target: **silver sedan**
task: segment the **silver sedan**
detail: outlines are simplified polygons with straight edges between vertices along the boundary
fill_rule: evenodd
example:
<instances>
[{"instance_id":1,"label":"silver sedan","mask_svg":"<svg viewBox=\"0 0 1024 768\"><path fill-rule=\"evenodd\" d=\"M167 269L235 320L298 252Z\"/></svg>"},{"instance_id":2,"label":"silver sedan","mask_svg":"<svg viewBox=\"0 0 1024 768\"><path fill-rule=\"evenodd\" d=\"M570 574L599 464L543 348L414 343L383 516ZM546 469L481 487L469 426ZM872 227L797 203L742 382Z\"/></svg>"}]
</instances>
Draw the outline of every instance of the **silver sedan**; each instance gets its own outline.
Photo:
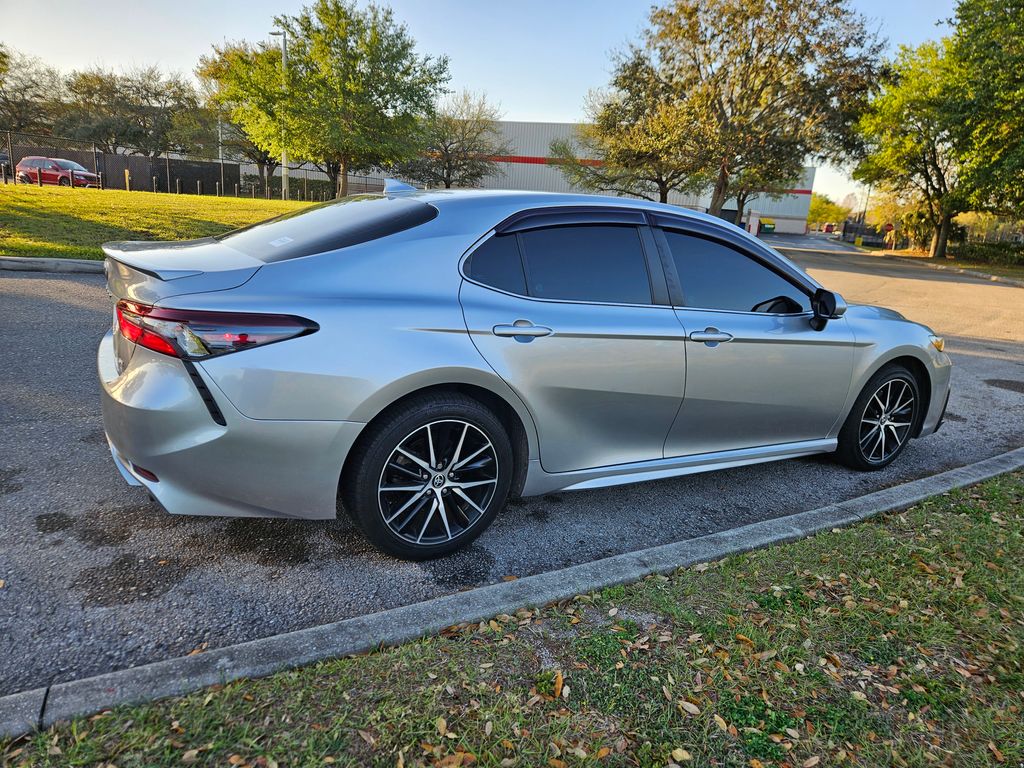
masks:
<instances>
[{"instance_id":1,"label":"silver sedan","mask_svg":"<svg viewBox=\"0 0 1024 768\"><path fill-rule=\"evenodd\" d=\"M449 553L479 537L511 496L602 487L821 453L857 470L882 470L914 439L938 430L950 392L950 361L938 336L889 309L846 304L764 243L719 219L675 207L622 198L517 192L445 191L420 193L391 184L381 196L355 196L311 207L223 236L179 243L106 243L108 287L114 298L112 329L100 343L98 358L105 428L115 462L128 483L144 486L169 513L326 519L345 509L377 547L400 557L422 559Z\"/></svg>"}]
</instances>

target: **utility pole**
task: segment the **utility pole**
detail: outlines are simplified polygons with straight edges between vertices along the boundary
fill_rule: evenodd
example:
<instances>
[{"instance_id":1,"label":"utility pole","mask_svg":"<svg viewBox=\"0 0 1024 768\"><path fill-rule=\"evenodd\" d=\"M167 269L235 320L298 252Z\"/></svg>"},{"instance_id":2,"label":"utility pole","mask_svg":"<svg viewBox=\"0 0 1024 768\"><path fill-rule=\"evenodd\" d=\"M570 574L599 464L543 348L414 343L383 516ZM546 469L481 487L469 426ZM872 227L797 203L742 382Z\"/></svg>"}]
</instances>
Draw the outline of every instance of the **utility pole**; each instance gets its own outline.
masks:
<instances>
[{"instance_id":1,"label":"utility pole","mask_svg":"<svg viewBox=\"0 0 1024 768\"><path fill-rule=\"evenodd\" d=\"M218 152L220 171L220 188L223 193L225 186L224 157L223 152L222 129L222 120L220 114L218 113L217 121L218 137Z\"/></svg>"},{"instance_id":2,"label":"utility pole","mask_svg":"<svg viewBox=\"0 0 1024 768\"><path fill-rule=\"evenodd\" d=\"M289 175L287 151L282 142L281 162L282 172L282 200L289 200ZM287 30L283 29L269 32L273 36L280 36L282 39L282 77L285 90L288 86L287 69ZM282 128L282 141L284 138Z\"/></svg>"}]
</instances>

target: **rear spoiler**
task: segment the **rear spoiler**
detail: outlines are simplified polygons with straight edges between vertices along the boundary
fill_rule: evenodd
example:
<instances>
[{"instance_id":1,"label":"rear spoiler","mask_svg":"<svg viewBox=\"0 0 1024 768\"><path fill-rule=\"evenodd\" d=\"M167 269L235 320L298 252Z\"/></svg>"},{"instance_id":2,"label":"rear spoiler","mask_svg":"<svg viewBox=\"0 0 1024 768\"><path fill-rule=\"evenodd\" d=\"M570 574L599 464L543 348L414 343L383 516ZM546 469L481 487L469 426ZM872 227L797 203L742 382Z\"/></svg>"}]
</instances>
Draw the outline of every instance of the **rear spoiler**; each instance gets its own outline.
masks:
<instances>
[{"instance_id":1,"label":"rear spoiler","mask_svg":"<svg viewBox=\"0 0 1024 768\"><path fill-rule=\"evenodd\" d=\"M262 266L262 262L225 245L213 237L182 241L120 241L103 243L101 249L107 258L136 271L163 281L169 281L201 275L205 273L244 269L253 269Z\"/></svg>"}]
</instances>

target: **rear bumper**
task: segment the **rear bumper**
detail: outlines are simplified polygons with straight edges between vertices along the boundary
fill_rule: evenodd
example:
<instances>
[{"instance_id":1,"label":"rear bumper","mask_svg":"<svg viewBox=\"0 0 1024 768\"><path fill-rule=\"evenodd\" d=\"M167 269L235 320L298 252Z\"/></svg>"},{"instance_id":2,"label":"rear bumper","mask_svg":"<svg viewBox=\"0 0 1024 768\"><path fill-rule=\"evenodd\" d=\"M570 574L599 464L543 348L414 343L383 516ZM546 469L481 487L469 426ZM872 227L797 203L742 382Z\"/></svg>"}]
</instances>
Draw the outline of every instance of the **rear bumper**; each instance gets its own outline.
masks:
<instances>
[{"instance_id":1,"label":"rear bumper","mask_svg":"<svg viewBox=\"0 0 1024 768\"><path fill-rule=\"evenodd\" d=\"M123 373L117 371L112 335L109 331L100 343L97 360L105 430L117 468L129 483L144 486L171 514L328 519L336 517L338 483L344 460L364 425L356 422L332 421L260 420L243 417L197 365L197 370L217 400L226 424L216 424L181 361L137 347ZM157 481L147 478L140 468L158 477Z\"/></svg>"}]
</instances>

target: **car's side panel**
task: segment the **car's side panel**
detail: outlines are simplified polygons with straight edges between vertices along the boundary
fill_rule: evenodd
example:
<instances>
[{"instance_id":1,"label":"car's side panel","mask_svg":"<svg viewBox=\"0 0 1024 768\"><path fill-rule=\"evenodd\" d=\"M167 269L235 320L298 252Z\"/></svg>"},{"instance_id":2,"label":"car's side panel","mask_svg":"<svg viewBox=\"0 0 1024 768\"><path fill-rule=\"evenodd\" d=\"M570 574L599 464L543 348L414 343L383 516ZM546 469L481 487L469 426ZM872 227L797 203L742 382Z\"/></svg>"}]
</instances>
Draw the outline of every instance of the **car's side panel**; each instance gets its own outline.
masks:
<instances>
[{"instance_id":1,"label":"car's side panel","mask_svg":"<svg viewBox=\"0 0 1024 768\"><path fill-rule=\"evenodd\" d=\"M850 392L831 434L837 435L850 410L869 379L884 366L901 358L912 358L920 362L927 374L929 380L922 383L928 394L928 409L924 415L920 435L932 434L938 426L950 387L952 364L947 354L936 349L931 343L928 329L916 323L904 320L891 311L876 307L855 305L848 308L845 319L858 341L851 379Z\"/></svg>"},{"instance_id":2,"label":"car's side panel","mask_svg":"<svg viewBox=\"0 0 1024 768\"><path fill-rule=\"evenodd\" d=\"M809 324L809 315L771 315L759 313L725 312L678 308L677 314L688 333L716 329L732 335L731 341L716 344L687 340L687 381L683 404L667 439L665 456L680 456L826 438L847 399L854 356L852 332L843 320L831 321L823 331L814 331Z\"/></svg>"},{"instance_id":3,"label":"car's side panel","mask_svg":"<svg viewBox=\"0 0 1024 768\"><path fill-rule=\"evenodd\" d=\"M538 428L541 462L547 471L555 472L660 458L665 436L679 405L685 378L685 356L683 332L669 307L607 305L535 300L506 294L465 281L460 296L470 334L484 358L530 408ZM551 329L551 335L536 338L498 336L492 331L497 325L510 325L519 321Z\"/></svg>"}]
</instances>

